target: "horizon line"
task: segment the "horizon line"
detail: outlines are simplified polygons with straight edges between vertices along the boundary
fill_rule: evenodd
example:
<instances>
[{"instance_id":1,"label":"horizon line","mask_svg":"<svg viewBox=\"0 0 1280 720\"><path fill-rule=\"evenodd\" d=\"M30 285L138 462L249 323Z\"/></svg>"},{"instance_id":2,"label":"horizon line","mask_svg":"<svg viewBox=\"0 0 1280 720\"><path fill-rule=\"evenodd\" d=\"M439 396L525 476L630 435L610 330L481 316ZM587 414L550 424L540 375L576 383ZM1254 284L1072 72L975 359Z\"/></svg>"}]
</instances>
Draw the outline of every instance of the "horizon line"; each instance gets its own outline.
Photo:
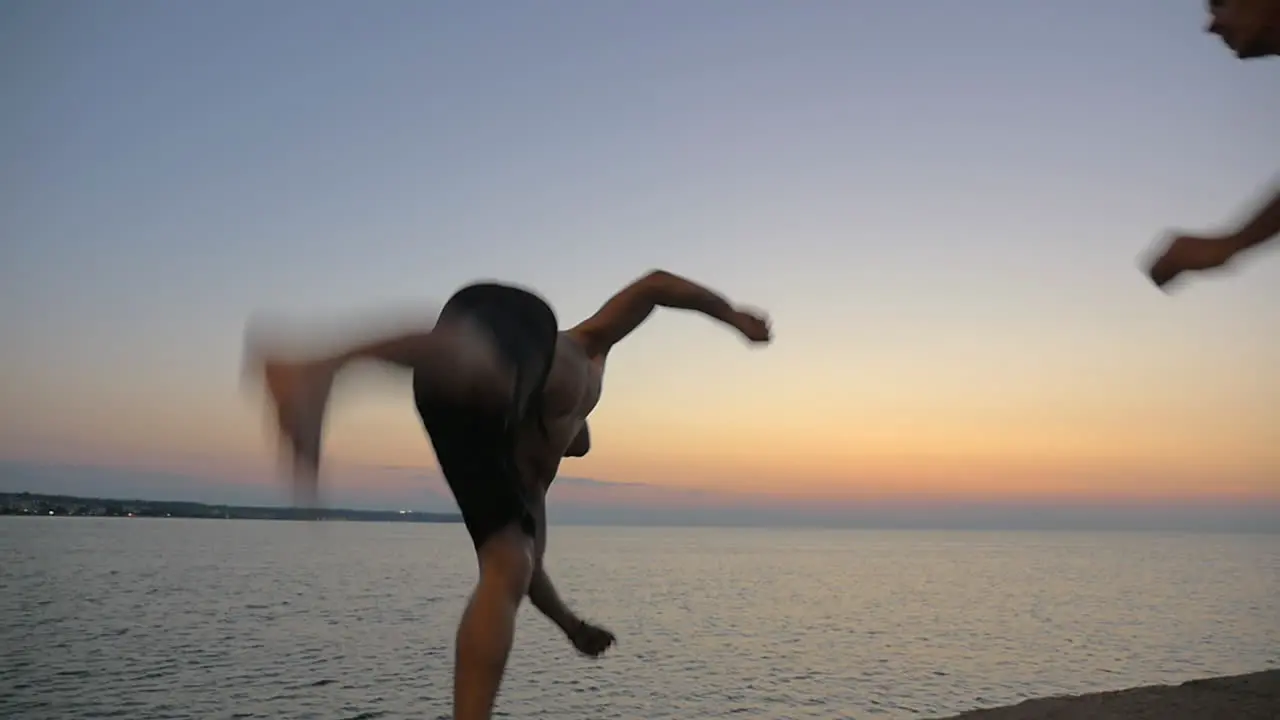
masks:
<instances>
[{"instance_id":1,"label":"horizon line","mask_svg":"<svg viewBox=\"0 0 1280 720\"><path fill-rule=\"evenodd\" d=\"M1212 507L1273 507L1280 511L1280 491L1255 493L1170 492L1163 494L1128 492L1097 493L1084 491L1012 492L1003 493L952 491L865 491L853 486L843 491L791 494L775 490L656 483L638 480L617 480L575 475L558 475L552 487L578 484L593 485L622 490L643 489L725 500L728 504L722 509L732 509L742 503L743 509L831 510L843 506L859 507L914 508L944 506L952 508L1015 508L1020 507L1090 509L1094 508L1121 509ZM59 460L0 456L0 467L7 465L26 469L96 471L128 471L153 475L170 475L198 481L239 483L224 473L204 471L155 460L104 462L74 459ZM346 475L362 472L408 472L425 479L445 482L437 467L370 463L339 463ZM239 467L233 473L243 482L246 472L267 479L277 472L258 467Z\"/></svg>"},{"instance_id":2,"label":"horizon line","mask_svg":"<svg viewBox=\"0 0 1280 720\"><path fill-rule=\"evenodd\" d=\"M776 520L721 519L705 518L695 521L670 519L554 517L557 526L595 527L734 528L749 529L849 531L1072 533L1105 533L1114 534L1137 533L1181 533L1227 535L1280 535L1280 526L1265 525L1239 529L1210 526L1197 528L1149 526L1108 526L1050 525L1043 527L1025 527L1002 525L971 525L939 523L904 523L893 525L873 524L849 517L842 523L833 518L810 518L808 522ZM411 514L434 518L431 523L463 524L461 513L404 508L384 509L278 504L257 505L180 500L147 499L142 497L103 497L27 491L0 491L0 497L20 497L108 503L142 503L195 506L214 509L230 509L254 511L301 511L366 515ZM43 514L5 514L0 517L51 517ZM392 519L365 519L360 522L396 524ZM198 519L194 518L163 518L148 516L130 516L130 519ZM245 520L281 520L281 518L230 518Z\"/></svg>"}]
</instances>

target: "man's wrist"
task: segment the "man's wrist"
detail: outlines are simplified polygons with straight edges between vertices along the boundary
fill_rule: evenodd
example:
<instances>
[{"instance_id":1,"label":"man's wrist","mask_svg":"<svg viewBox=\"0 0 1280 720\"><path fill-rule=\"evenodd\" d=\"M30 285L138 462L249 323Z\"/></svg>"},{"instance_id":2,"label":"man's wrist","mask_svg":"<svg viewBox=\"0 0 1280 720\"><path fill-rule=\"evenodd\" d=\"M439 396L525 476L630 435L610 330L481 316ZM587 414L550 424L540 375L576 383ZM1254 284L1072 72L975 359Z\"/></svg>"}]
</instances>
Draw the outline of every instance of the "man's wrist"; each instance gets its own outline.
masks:
<instances>
[{"instance_id":1,"label":"man's wrist","mask_svg":"<svg viewBox=\"0 0 1280 720\"><path fill-rule=\"evenodd\" d=\"M737 308L730 304L726 304L721 310L720 315L718 319L722 322L734 328L739 328L739 323L740 313Z\"/></svg>"},{"instance_id":2,"label":"man's wrist","mask_svg":"<svg viewBox=\"0 0 1280 720\"><path fill-rule=\"evenodd\" d=\"M570 639L580 632L585 623L582 619L569 612L563 619L561 625L561 629Z\"/></svg>"},{"instance_id":3,"label":"man's wrist","mask_svg":"<svg viewBox=\"0 0 1280 720\"><path fill-rule=\"evenodd\" d=\"M1222 239L1226 249L1227 260L1229 260L1238 254L1260 243L1260 239L1252 236L1246 231L1240 231L1231 234Z\"/></svg>"}]
</instances>

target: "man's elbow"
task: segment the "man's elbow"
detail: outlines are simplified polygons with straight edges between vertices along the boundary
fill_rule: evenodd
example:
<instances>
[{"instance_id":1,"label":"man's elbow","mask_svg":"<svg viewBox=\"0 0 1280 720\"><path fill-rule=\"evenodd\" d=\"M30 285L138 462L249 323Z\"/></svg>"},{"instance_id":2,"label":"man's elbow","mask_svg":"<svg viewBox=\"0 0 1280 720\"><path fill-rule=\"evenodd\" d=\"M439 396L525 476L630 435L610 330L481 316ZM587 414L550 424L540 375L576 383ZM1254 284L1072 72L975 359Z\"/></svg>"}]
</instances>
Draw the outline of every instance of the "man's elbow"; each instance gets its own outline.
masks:
<instances>
[{"instance_id":1,"label":"man's elbow","mask_svg":"<svg viewBox=\"0 0 1280 720\"><path fill-rule=\"evenodd\" d=\"M641 295L651 302L658 302L678 292L683 284L683 279L674 273L660 269L654 269L647 272L637 281L636 285L641 291Z\"/></svg>"},{"instance_id":2,"label":"man's elbow","mask_svg":"<svg viewBox=\"0 0 1280 720\"><path fill-rule=\"evenodd\" d=\"M590 435L588 427L584 424L583 428L579 432L564 453L564 457L583 457L587 455L591 446Z\"/></svg>"},{"instance_id":3,"label":"man's elbow","mask_svg":"<svg viewBox=\"0 0 1280 720\"><path fill-rule=\"evenodd\" d=\"M651 269L641 277L641 281L648 284L661 284L668 283L678 278L678 276L671 272L661 269Z\"/></svg>"}]
</instances>

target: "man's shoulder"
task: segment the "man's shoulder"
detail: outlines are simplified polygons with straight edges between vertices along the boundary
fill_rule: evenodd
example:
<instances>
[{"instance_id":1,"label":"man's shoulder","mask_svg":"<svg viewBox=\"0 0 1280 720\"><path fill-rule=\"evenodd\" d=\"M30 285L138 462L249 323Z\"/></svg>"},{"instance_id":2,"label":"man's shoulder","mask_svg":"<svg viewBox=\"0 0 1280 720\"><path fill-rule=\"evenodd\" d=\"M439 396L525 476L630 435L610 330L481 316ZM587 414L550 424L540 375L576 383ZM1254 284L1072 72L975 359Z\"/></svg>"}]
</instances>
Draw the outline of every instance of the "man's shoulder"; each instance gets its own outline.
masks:
<instances>
[{"instance_id":1,"label":"man's shoulder","mask_svg":"<svg viewBox=\"0 0 1280 720\"><path fill-rule=\"evenodd\" d=\"M580 324L571 328L559 332L557 344L557 355L564 354L570 357L578 357L589 360L595 360L592 350L593 345L589 327Z\"/></svg>"}]
</instances>

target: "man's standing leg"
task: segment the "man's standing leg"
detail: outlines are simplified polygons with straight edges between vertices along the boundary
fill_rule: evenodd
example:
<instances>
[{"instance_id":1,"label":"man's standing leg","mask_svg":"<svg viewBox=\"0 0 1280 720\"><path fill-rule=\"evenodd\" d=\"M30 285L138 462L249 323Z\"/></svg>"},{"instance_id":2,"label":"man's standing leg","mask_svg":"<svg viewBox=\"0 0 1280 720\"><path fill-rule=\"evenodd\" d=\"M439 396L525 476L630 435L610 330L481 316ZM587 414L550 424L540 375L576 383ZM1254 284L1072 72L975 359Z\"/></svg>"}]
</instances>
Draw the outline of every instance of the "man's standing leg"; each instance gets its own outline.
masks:
<instances>
[{"instance_id":1,"label":"man's standing leg","mask_svg":"<svg viewBox=\"0 0 1280 720\"><path fill-rule=\"evenodd\" d=\"M516 618L520 604L528 589L533 570L533 539L517 524L511 524L489 537L478 550L479 579L461 619L456 638L454 690L454 720L488 720L502 681L514 636Z\"/></svg>"},{"instance_id":2,"label":"man's standing leg","mask_svg":"<svg viewBox=\"0 0 1280 720\"><path fill-rule=\"evenodd\" d=\"M477 553L479 577L461 619L456 637L454 691L454 719L459 720L487 720L491 714L512 645L518 609L529 588L532 579L537 526L515 466L511 434L505 414L435 403L429 388L415 382L415 396L418 410L448 485L455 498Z\"/></svg>"}]
</instances>

